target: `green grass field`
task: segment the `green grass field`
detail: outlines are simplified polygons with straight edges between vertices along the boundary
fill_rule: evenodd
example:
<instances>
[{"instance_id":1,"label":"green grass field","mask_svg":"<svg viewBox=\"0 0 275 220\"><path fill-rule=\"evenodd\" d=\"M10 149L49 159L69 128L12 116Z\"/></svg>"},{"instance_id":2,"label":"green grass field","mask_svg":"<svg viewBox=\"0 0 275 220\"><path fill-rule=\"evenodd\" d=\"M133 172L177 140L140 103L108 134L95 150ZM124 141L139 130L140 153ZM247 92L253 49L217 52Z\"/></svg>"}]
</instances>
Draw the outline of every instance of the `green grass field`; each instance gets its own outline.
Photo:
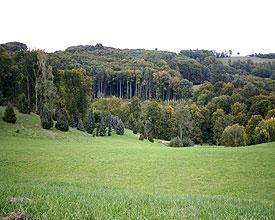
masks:
<instances>
[{"instance_id":1,"label":"green grass field","mask_svg":"<svg viewBox=\"0 0 275 220\"><path fill-rule=\"evenodd\" d=\"M27 213L27 217L31 219L198 219L275 219L275 143L271 143L248 147L232 148L204 146L189 148L170 148L158 143L151 143L147 141L141 141L128 130L124 136L101 137L93 138L88 134L72 129L66 134L55 129L49 131L41 129L39 117L33 114L30 116L17 113L18 121L16 125L8 124L0 120L0 219L15 210L22 209ZM20 128L20 134L15 133L16 127ZM4 114L1 106L0 115Z\"/></svg>"}]
</instances>

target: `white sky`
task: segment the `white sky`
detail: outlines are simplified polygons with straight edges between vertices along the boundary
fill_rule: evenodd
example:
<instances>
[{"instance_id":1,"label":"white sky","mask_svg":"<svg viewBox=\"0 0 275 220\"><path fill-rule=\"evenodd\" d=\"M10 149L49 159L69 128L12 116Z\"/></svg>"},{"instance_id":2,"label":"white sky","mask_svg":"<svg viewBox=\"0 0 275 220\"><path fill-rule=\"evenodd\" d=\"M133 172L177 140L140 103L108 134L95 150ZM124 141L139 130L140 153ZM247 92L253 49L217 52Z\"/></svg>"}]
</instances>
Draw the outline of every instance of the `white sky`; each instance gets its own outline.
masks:
<instances>
[{"instance_id":1,"label":"white sky","mask_svg":"<svg viewBox=\"0 0 275 220\"><path fill-rule=\"evenodd\" d=\"M62 50L70 46L101 43L105 46L110 46L118 48L138 48L166 50L178 52L182 49L214 49L218 51L232 49L234 54L239 51L243 55L250 53L260 52L264 53L275 52L275 0L155 0L37 0L0 0L0 43L11 41L17 41L25 43L31 48L44 49L49 52L57 50Z\"/></svg>"}]
</instances>

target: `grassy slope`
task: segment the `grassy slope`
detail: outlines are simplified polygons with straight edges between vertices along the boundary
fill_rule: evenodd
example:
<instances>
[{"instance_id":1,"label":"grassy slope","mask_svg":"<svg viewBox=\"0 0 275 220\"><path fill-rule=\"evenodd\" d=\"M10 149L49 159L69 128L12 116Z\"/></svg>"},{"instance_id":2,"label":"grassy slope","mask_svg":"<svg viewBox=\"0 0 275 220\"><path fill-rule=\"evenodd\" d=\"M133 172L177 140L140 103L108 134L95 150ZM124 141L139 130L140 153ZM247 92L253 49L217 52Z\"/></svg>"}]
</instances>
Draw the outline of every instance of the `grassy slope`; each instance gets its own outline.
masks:
<instances>
[{"instance_id":1,"label":"grassy slope","mask_svg":"<svg viewBox=\"0 0 275 220\"><path fill-rule=\"evenodd\" d=\"M127 131L125 136L99 137L94 139L89 135L73 129L67 134L56 130L46 131L40 128L39 119L36 115L30 116L19 114L18 125L7 124L0 119L0 217L21 207L25 209L31 218L46 218L53 219L74 218L87 219L100 217L104 219L116 217L126 218L180 218L226 218L231 219L237 216L246 219L272 218L275 214L275 148L274 143L265 144L242 148L200 147L180 149L169 148L157 143L152 144L147 141L138 141L136 136ZM8 200L13 197L26 197L32 200L11 204ZM15 133L16 126L20 127L20 134ZM4 109L0 108L0 116Z\"/></svg>"},{"instance_id":2,"label":"grassy slope","mask_svg":"<svg viewBox=\"0 0 275 220\"><path fill-rule=\"evenodd\" d=\"M219 58L219 60L221 60L224 64L228 64L228 60L235 61L241 60L242 61L249 60L249 59L254 63L260 63L271 62L275 61L275 59L269 59L256 57L242 56L231 56L233 57L225 58Z\"/></svg>"}]
</instances>

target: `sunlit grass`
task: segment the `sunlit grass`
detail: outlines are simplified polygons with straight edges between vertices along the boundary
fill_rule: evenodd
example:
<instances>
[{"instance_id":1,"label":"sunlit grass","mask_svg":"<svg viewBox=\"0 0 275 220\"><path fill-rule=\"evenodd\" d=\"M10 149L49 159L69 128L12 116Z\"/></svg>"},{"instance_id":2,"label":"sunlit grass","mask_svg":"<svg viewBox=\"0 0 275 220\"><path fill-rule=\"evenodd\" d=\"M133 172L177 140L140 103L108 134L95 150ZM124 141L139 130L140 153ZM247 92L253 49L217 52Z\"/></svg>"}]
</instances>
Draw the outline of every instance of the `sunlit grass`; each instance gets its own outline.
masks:
<instances>
[{"instance_id":1,"label":"sunlit grass","mask_svg":"<svg viewBox=\"0 0 275 220\"><path fill-rule=\"evenodd\" d=\"M128 130L124 136L100 137L94 138L90 135L73 129L68 133L61 132L54 129L49 131L41 129L39 123L39 117L35 115L24 115L18 114L18 125L13 125L0 121L0 218L12 211L23 208L31 219L56 219L131 218L135 219L140 218L199 218L232 219L236 218L251 219L272 219L275 214L274 202L275 198L275 144L271 143L248 147L234 148L215 147L207 146L180 149L166 147L159 143L151 143L147 141L141 141ZM25 197L31 199L26 201L13 203L8 202L13 197ZM19 135L15 131L17 126L21 129ZM3 108L0 108L0 113L3 114Z\"/></svg>"}]
</instances>

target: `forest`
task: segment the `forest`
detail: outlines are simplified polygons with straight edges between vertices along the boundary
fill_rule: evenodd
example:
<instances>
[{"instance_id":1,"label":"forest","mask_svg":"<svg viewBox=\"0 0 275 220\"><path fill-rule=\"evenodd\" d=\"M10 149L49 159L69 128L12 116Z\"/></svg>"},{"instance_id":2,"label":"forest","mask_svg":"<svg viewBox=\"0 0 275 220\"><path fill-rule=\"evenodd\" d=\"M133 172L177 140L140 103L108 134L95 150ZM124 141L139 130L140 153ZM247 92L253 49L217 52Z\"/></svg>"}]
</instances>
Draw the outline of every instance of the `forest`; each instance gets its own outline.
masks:
<instances>
[{"instance_id":1,"label":"forest","mask_svg":"<svg viewBox=\"0 0 275 220\"><path fill-rule=\"evenodd\" d=\"M54 126L59 130L68 131L70 127L75 127L79 130L90 133L94 136L111 136L113 130L118 134L124 135L124 127L132 130L134 134L138 134L141 141L148 139L152 142L157 139L170 141L170 147L184 147L196 144L209 144L229 146L242 146L275 141L275 61L269 60L270 55L257 54L252 56L267 58L266 62L259 63L248 60L229 61L225 65L220 59L225 57L230 58L232 51L217 52L206 50L181 50L179 54L167 51L136 49L119 49L106 47L101 44L81 46L72 46L63 51L58 51L51 53L39 50L30 50L25 44L17 42L11 42L0 45L0 105L7 106L3 120L13 123L17 120L13 110L14 106L21 112L26 114L33 112L40 115L42 128L49 129Z\"/></svg>"}]
</instances>

